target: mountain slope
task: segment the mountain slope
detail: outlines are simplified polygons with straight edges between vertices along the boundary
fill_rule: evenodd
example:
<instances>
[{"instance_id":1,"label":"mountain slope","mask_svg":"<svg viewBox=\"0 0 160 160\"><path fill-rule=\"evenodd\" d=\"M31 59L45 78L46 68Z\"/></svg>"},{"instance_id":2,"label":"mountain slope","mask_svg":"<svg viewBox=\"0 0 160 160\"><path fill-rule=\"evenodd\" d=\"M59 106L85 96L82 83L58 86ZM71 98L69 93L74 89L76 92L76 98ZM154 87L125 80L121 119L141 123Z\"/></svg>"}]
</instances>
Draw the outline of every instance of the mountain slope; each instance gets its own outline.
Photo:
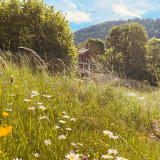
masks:
<instances>
[{"instance_id":1,"label":"mountain slope","mask_svg":"<svg viewBox=\"0 0 160 160\"><path fill-rule=\"evenodd\" d=\"M113 27L119 25L132 22L136 22L142 24L146 29L148 33L149 38L156 37L156 38L160 38L160 19L152 20L154 19L143 19L141 20L136 18L136 19L126 21L122 20L116 21L109 21L99 24L91 26L87 28L82 29L75 32L75 39L74 37L75 44L77 44L86 40L89 38L99 38L103 40L105 40L107 35L109 34L109 30Z\"/></svg>"}]
</instances>

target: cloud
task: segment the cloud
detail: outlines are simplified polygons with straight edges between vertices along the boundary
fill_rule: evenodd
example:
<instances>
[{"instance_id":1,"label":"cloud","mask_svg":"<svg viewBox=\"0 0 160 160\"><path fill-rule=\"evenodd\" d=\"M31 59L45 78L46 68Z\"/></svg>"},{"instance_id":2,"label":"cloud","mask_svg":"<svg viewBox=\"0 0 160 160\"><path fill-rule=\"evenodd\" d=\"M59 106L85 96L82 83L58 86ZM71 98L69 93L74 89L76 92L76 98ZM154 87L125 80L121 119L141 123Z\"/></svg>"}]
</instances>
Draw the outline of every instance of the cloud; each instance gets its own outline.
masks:
<instances>
[{"instance_id":1,"label":"cloud","mask_svg":"<svg viewBox=\"0 0 160 160\"><path fill-rule=\"evenodd\" d=\"M133 6L137 7L148 8L153 8L155 6L151 3L148 3L148 2L141 0L143 1L139 1L133 4Z\"/></svg>"},{"instance_id":2,"label":"cloud","mask_svg":"<svg viewBox=\"0 0 160 160\"><path fill-rule=\"evenodd\" d=\"M126 18L133 17L142 18L141 15L146 11L142 10L135 10L135 12L131 11L124 5L113 5L112 8L114 12L118 14L122 17L124 18L125 16Z\"/></svg>"},{"instance_id":3,"label":"cloud","mask_svg":"<svg viewBox=\"0 0 160 160\"><path fill-rule=\"evenodd\" d=\"M92 21L90 17L90 13L80 12L82 11L76 10L69 10L71 11L67 11L66 14L66 19L70 22L78 24L86 22L91 22Z\"/></svg>"},{"instance_id":4,"label":"cloud","mask_svg":"<svg viewBox=\"0 0 160 160\"><path fill-rule=\"evenodd\" d=\"M77 8L77 5L71 2L68 2L67 6L68 4L67 8L69 9L73 9L73 10Z\"/></svg>"},{"instance_id":5,"label":"cloud","mask_svg":"<svg viewBox=\"0 0 160 160\"><path fill-rule=\"evenodd\" d=\"M81 24L82 23L89 22L93 21L91 19L91 14L89 12L91 11L85 10L84 4L83 6L81 3L73 3L73 1L71 0L56 0L58 1L54 2L56 10L57 9L59 9L63 11L63 13L68 21L69 21L69 23Z\"/></svg>"},{"instance_id":6,"label":"cloud","mask_svg":"<svg viewBox=\"0 0 160 160\"><path fill-rule=\"evenodd\" d=\"M147 11L145 10L140 10L136 9L134 10L136 14L141 15L142 15Z\"/></svg>"},{"instance_id":7,"label":"cloud","mask_svg":"<svg viewBox=\"0 0 160 160\"><path fill-rule=\"evenodd\" d=\"M83 12L84 11L86 10L84 6L81 4L79 4L79 6Z\"/></svg>"}]
</instances>

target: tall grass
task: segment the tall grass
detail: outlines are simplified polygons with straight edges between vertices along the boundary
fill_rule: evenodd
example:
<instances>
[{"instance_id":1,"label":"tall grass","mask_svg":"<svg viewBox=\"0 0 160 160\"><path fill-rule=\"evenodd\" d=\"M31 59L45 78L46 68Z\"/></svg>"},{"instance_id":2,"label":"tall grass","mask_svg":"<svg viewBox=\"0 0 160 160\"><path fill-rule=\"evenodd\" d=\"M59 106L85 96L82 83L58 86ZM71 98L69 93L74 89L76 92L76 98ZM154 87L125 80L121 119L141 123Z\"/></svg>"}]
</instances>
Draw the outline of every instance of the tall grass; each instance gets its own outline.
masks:
<instances>
[{"instance_id":1,"label":"tall grass","mask_svg":"<svg viewBox=\"0 0 160 160\"><path fill-rule=\"evenodd\" d=\"M46 71L38 72L33 74L29 67L25 66L20 68L12 64L8 64L5 70L1 68L1 72L3 72L5 76L0 76L0 126L13 126L13 129L11 133L4 137L0 138L0 152L1 150L0 159L7 160L11 160L17 158L24 160L32 160L36 159L43 160L63 160L70 151L73 150L75 154L80 154L88 156L87 159L91 160L96 159L101 160L103 155L108 154L108 149L117 149L118 153L117 155L111 155L116 159L116 157L123 157L130 160L156 160L160 159L160 145L159 140L153 138L153 132L152 123L153 119L159 120L160 111L159 106L160 101L159 96L159 90L151 92L140 92L130 89L120 87L114 87L105 83L100 85L96 84L92 81L81 81L71 76L49 75ZM111 131L114 135L120 137L116 139L111 138L103 133L104 130ZM134 97L127 96L127 92L134 92L138 95ZM39 95L31 97L33 91L38 91ZM51 144L46 146L45 140L51 140ZM3 111L9 113L9 116L2 116ZM66 136L66 139L59 139L60 134ZM46 110L39 109L40 105L46 107ZM14 78L12 84L10 80L11 74ZM40 156L36 158L34 154L38 152ZM73 141L77 145L75 146L70 145ZM63 120L67 123L60 123L59 120ZM144 95L145 99L138 99ZM65 118L64 114L70 117L69 118ZM7 111L9 107L13 111ZM70 119L75 117L76 121ZM71 128L71 131L65 128ZM36 104L39 102L44 104ZM82 155L80 159L84 159Z\"/></svg>"}]
</instances>

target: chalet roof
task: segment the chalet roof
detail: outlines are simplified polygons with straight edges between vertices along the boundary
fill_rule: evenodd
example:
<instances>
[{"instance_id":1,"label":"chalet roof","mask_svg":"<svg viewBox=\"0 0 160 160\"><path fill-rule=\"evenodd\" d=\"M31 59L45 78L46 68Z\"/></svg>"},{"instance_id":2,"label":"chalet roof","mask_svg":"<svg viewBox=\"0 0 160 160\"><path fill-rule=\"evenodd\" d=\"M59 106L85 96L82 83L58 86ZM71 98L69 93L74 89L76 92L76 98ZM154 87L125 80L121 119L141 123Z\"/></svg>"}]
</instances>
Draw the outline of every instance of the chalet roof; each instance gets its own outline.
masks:
<instances>
[{"instance_id":1,"label":"chalet roof","mask_svg":"<svg viewBox=\"0 0 160 160\"><path fill-rule=\"evenodd\" d=\"M79 50L76 52L82 55L86 53L86 52L90 50L88 49L81 49L83 50Z\"/></svg>"}]
</instances>

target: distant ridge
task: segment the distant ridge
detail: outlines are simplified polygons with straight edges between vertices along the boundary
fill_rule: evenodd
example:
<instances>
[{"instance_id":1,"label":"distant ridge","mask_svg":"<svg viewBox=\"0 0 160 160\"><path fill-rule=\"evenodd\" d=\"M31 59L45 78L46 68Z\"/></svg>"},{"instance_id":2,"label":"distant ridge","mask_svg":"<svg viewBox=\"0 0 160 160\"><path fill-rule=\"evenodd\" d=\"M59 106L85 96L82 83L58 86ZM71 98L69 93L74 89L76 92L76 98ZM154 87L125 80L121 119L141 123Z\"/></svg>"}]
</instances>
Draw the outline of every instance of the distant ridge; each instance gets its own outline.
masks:
<instances>
[{"instance_id":1,"label":"distant ridge","mask_svg":"<svg viewBox=\"0 0 160 160\"><path fill-rule=\"evenodd\" d=\"M142 24L146 29L148 33L149 38L156 37L156 38L160 38L160 18L155 20L153 19L148 19L150 18L144 19L139 19L137 18L132 20L130 19L126 21L122 20L114 21L107 21L103 23L91 26L87 28L81 29L75 32L75 36L74 38L75 44L77 44L86 40L89 38L99 38L103 40L105 40L107 35L109 34L109 30L113 27L119 25L132 22L136 22Z\"/></svg>"}]
</instances>

